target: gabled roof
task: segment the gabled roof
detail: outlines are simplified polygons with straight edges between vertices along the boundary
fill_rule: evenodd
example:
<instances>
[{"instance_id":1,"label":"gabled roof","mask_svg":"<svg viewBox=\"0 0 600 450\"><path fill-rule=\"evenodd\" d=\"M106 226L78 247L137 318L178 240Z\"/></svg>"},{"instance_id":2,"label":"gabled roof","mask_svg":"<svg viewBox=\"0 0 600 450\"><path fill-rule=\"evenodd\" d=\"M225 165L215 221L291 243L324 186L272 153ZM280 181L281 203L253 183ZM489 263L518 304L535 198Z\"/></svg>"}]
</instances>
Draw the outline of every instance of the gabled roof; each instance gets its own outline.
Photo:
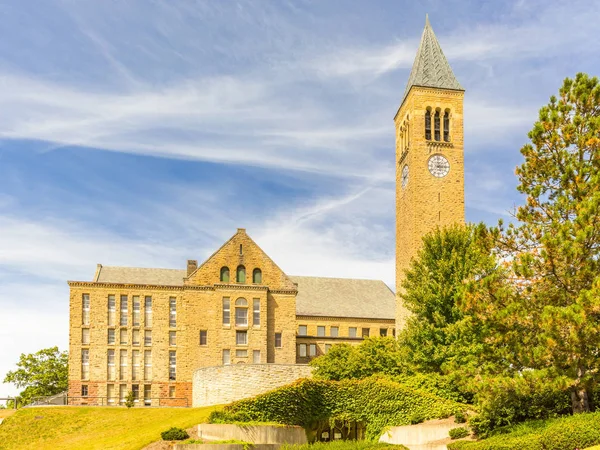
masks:
<instances>
[{"instance_id":1,"label":"gabled roof","mask_svg":"<svg viewBox=\"0 0 600 450\"><path fill-rule=\"evenodd\" d=\"M186 270L174 269L142 268L110 266L99 265L94 282L121 284L159 285L164 286L183 286L183 280L186 275Z\"/></svg>"},{"instance_id":2,"label":"gabled roof","mask_svg":"<svg viewBox=\"0 0 600 450\"><path fill-rule=\"evenodd\" d=\"M395 295L383 281L377 280L291 276L290 277L298 286L298 293L296 299L296 305L297 315L364 318L395 319Z\"/></svg>"},{"instance_id":3,"label":"gabled roof","mask_svg":"<svg viewBox=\"0 0 600 450\"><path fill-rule=\"evenodd\" d=\"M430 24L427 15L426 23L419 46L402 100L404 102L412 86L430 87L457 90L464 90L456 78L445 56Z\"/></svg>"}]
</instances>

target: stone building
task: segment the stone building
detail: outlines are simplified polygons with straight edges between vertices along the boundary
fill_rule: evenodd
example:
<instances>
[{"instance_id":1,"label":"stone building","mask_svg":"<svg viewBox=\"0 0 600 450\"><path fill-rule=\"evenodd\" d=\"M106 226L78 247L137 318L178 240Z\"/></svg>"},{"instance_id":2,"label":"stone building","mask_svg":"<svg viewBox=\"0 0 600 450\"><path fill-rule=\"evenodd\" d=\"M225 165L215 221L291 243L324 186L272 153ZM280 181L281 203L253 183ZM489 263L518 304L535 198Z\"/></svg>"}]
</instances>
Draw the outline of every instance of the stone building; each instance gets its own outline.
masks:
<instances>
[{"instance_id":1,"label":"stone building","mask_svg":"<svg viewBox=\"0 0 600 450\"><path fill-rule=\"evenodd\" d=\"M199 267L195 260L188 261L186 269L159 269L98 266L93 281L70 281L69 396L90 404L121 404L130 390L142 405L191 405L194 372L202 368L246 364L269 364L290 365L303 364L328 351L331 346L339 342L358 343L368 336L390 336L403 326L406 315L400 299L382 281L287 276L241 228ZM433 228L464 220L463 125L463 91L444 56L428 20L401 104L394 120L396 131L396 291L400 291L403 272L419 249L422 236ZM212 373L230 373L216 368ZM254 371L268 374L269 368Z\"/></svg>"}]
</instances>

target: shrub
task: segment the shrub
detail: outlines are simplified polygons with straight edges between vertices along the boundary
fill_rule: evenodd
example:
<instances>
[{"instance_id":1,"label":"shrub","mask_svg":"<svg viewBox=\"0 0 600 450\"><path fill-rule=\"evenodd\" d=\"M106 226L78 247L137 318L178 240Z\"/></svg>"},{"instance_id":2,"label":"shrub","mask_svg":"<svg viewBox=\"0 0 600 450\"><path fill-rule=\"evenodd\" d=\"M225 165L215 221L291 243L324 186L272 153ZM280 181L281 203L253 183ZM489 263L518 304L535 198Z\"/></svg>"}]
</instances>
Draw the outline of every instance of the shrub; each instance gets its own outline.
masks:
<instances>
[{"instance_id":1,"label":"shrub","mask_svg":"<svg viewBox=\"0 0 600 450\"><path fill-rule=\"evenodd\" d=\"M456 413L455 414L454 419L455 423L466 423L467 421L467 417L465 413L461 411L460 411Z\"/></svg>"},{"instance_id":2,"label":"shrub","mask_svg":"<svg viewBox=\"0 0 600 450\"><path fill-rule=\"evenodd\" d=\"M469 435L469 430L465 427L460 427L449 430L449 437L452 439L460 439L465 437Z\"/></svg>"},{"instance_id":3,"label":"shrub","mask_svg":"<svg viewBox=\"0 0 600 450\"><path fill-rule=\"evenodd\" d=\"M133 392L131 391L129 391L126 397L125 401L125 405L128 409L134 406L135 402L135 397Z\"/></svg>"},{"instance_id":4,"label":"shrub","mask_svg":"<svg viewBox=\"0 0 600 450\"><path fill-rule=\"evenodd\" d=\"M310 430L325 422L340 421L344 422L353 421L365 423L367 440L376 440L386 426L404 425L430 419L447 417L465 409L465 405L438 397L425 392L412 389L388 379L377 377L372 377L361 380L327 381L310 379L300 380L292 384L258 396L254 398L237 401L227 406L220 412L213 412L208 420L212 423L251 422L274 422L290 425L298 425Z\"/></svg>"},{"instance_id":5,"label":"shrub","mask_svg":"<svg viewBox=\"0 0 600 450\"><path fill-rule=\"evenodd\" d=\"M161 438L166 441L180 440L184 440L189 438L189 436L187 432L183 429L175 427L173 427L161 433Z\"/></svg>"}]
</instances>

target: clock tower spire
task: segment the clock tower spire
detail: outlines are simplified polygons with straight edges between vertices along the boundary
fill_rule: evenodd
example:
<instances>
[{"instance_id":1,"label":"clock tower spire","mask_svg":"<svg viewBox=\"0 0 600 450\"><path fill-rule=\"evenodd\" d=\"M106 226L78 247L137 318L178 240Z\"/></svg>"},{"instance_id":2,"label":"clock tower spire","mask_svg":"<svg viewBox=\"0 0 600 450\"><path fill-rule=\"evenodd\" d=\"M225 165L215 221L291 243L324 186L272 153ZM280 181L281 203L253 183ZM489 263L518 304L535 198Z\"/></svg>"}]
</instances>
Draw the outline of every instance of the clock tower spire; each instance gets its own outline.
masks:
<instances>
[{"instance_id":1,"label":"clock tower spire","mask_svg":"<svg viewBox=\"0 0 600 450\"><path fill-rule=\"evenodd\" d=\"M426 22L419 46L398 111L394 119L396 134L396 290L397 294L396 327L398 331L402 329L408 316L400 297L405 271L421 247L422 237L434 228L465 222L464 205L463 99L464 90L456 78L446 58L426 15Z\"/></svg>"}]
</instances>

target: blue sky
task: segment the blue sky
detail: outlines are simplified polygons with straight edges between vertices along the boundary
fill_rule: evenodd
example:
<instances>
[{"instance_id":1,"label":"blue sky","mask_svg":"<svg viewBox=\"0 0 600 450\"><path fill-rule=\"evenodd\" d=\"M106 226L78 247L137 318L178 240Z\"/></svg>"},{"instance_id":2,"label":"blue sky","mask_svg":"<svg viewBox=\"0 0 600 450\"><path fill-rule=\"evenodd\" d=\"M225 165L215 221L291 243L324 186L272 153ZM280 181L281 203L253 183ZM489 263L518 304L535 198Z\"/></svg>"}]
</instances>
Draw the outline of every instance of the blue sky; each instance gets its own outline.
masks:
<instances>
[{"instance_id":1,"label":"blue sky","mask_svg":"<svg viewBox=\"0 0 600 450\"><path fill-rule=\"evenodd\" d=\"M242 226L288 274L375 278L394 284L394 119L422 32L426 12L460 83L465 87L466 219L493 224L519 202L513 168L521 161L519 150L540 109L566 78L580 71L600 75L598 28L599 1L398 1L208 1L0 0L0 249L0 377L14 365L19 354L54 345L68 348L68 280L90 280L97 264L184 268L186 259L203 259ZM17 392L12 386L0 385L0 396Z\"/></svg>"}]
</instances>

